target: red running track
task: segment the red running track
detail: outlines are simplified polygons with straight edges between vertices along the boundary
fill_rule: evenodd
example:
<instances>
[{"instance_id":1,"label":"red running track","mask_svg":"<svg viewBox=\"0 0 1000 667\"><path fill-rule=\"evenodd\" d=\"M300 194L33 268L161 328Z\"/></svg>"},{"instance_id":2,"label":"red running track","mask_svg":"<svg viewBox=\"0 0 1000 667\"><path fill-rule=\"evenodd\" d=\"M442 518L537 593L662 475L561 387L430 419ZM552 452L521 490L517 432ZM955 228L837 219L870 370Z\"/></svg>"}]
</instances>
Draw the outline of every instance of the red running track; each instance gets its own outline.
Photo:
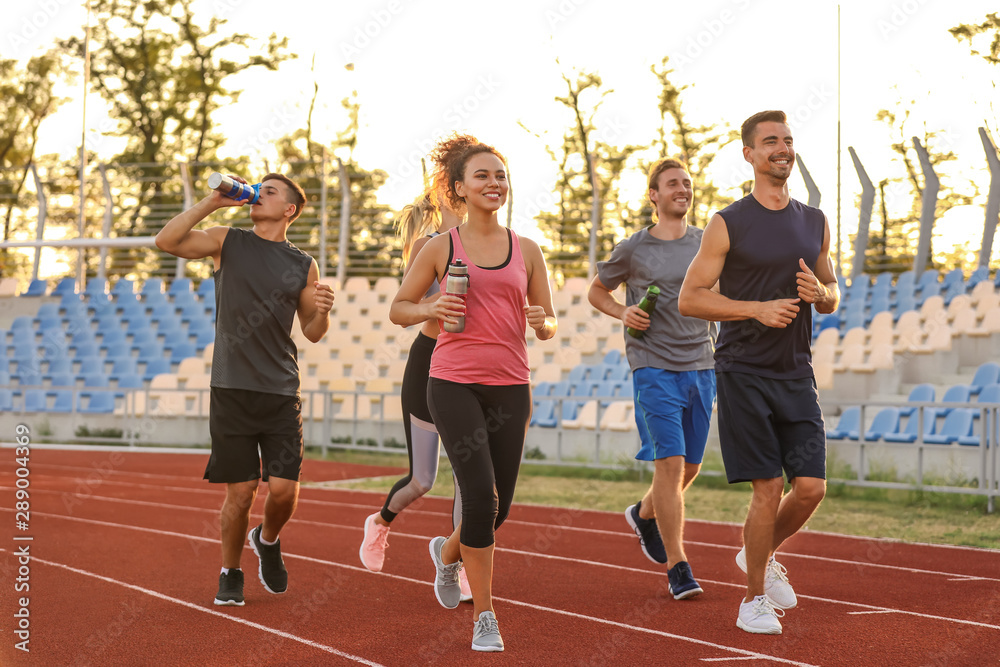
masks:
<instances>
[{"instance_id":1,"label":"red running track","mask_svg":"<svg viewBox=\"0 0 1000 667\"><path fill-rule=\"evenodd\" d=\"M1000 662L1000 551L899 543L806 532L790 540L780 555L799 596L799 607L786 612L783 636L752 636L734 626L744 579L733 560L740 544L740 526L692 521L686 525L687 551L704 594L692 600L675 601L667 594L665 571L646 560L620 513L516 505L499 536L494 579L495 604L506 647L502 655L471 652L472 605L446 611L434 599L427 541L450 528L450 500L426 497L403 513L394 524L384 572L366 572L357 560L363 520L381 504L382 494L305 486L296 515L281 535L290 584L287 594L269 595L256 578L257 559L248 548L244 553L246 607L213 606L219 569L218 512L224 496L220 488L200 480L207 455L30 449L30 513L28 530L16 530L15 450L0 448L0 540L0 665L410 665L414 664L617 665L628 663L676 665L982 665ZM303 480L316 482L401 472L397 469L307 461ZM15 631L22 597L27 597L29 653L18 650ZM23 571L15 551L28 545L31 558ZM253 515L258 521L266 489L262 488ZM31 588L17 592L18 577Z\"/></svg>"}]
</instances>

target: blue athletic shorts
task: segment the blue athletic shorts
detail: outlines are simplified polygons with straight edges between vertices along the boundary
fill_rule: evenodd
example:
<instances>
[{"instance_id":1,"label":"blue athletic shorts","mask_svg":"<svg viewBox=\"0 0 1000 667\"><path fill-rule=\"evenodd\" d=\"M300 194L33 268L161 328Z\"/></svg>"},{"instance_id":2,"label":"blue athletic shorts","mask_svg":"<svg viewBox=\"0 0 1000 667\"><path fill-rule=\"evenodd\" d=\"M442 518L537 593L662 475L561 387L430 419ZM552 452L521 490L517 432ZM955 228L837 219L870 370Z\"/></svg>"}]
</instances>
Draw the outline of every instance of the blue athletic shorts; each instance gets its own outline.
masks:
<instances>
[{"instance_id":1,"label":"blue athletic shorts","mask_svg":"<svg viewBox=\"0 0 1000 667\"><path fill-rule=\"evenodd\" d=\"M783 471L789 480L799 476L826 479L826 445L825 426L818 400L815 378L778 380L740 372L720 372L717 377L719 398L718 415L720 446L728 481L732 483L782 477Z\"/></svg>"},{"instance_id":2,"label":"blue athletic shorts","mask_svg":"<svg viewBox=\"0 0 1000 667\"><path fill-rule=\"evenodd\" d=\"M684 371L678 372L646 367L633 371L633 383L636 421L641 440L641 448L635 459L648 461L683 455L687 463L700 464L704 456L712 411L716 395L716 379L714 370Z\"/></svg>"}]
</instances>

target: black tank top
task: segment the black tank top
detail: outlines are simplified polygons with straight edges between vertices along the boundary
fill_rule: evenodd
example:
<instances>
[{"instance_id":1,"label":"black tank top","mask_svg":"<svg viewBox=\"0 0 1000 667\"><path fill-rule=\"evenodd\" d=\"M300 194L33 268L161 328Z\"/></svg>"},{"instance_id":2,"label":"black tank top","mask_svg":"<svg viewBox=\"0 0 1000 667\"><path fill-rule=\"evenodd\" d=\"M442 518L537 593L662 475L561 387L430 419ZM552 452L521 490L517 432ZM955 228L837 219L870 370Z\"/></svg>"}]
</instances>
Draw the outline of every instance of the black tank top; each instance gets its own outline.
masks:
<instances>
[{"instance_id":1,"label":"black tank top","mask_svg":"<svg viewBox=\"0 0 1000 667\"><path fill-rule=\"evenodd\" d=\"M250 230L230 228L222 246L220 268L215 274L216 294L216 335L213 359L211 386L293 396L298 394L300 382L296 346L290 335L300 293L306 285L312 261L309 256L287 241L276 242L263 239Z\"/></svg>"},{"instance_id":2,"label":"black tank top","mask_svg":"<svg viewBox=\"0 0 1000 667\"><path fill-rule=\"evenodd\" d=\"M825 230L825 217L821 211L792 199L784 209L775 212L760 204L751 194L718 212L728 228L730 246L720 278L720 291L726 297L742 301L767 301L782 298L798 298L796 274L800 269L798 261L802 257L813 272L821 249ZM722 322L715 352L716 370L748 373L775 379L801 379L813 376L811 357L812 308L807 304L799 302L800 311L790 325L784 329L767 327L754 319Z\"/></svg>"}]
</instances>

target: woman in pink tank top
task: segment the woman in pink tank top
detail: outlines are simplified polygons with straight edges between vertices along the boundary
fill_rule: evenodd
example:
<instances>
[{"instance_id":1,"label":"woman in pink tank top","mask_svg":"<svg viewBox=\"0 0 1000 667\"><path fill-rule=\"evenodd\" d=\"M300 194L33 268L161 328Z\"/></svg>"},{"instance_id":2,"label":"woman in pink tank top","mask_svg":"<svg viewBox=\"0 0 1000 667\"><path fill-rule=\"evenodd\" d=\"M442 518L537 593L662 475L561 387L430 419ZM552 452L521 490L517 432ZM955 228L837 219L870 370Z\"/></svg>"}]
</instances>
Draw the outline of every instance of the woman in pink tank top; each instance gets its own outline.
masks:
<instances>
[{"instance_id":1,"label":"woman in pink tank top","mask_svg":"<svg viewBox=\"0 0 1000 667\"><path fill-rule=\"evenodd\" d=\"M434 537L428 548L436 569L435 596L446 608L457 608L460 597L459 574L464 567L472 591L475 621L472 648L479 651L502 651L504 647L497 624L491 596L495 529L504 521L510 509L531 412L530 382L525 337L526 325L531 327L540 341L554 338L557 326L544 258L537 244L500 225L497 211L506 203L508 188L505 161L498 151L469 136L457 136L439 143L433 154L436 178L446 178L448 196L454 208L466 207L467 222L429 241L411 265L391 306L390 320L405 327L433 319L452 324L465 315L465 330L459 334L442 331L432 357L428 387L429 407L462 493L462 524L448 537ZM439 282L443 293L449 263L460 258L469 268L469 289L466 298L444 294L433 302L420 303L431 284Z\"/></svg>"}]
</instances>

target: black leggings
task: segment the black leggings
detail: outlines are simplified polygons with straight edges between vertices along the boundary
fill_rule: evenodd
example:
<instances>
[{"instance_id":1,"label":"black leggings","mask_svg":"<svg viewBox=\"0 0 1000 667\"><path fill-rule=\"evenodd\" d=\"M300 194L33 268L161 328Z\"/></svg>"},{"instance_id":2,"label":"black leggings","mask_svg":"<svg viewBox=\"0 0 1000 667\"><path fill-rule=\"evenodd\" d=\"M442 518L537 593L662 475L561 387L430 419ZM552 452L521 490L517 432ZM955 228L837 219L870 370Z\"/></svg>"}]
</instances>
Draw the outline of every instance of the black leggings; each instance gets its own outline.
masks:
<instances>
[{"instance_id":1,"label":"black leggings","mask_svg":"<svg viewBox=\"0 0 1000 667\"><path fill-rule=\"evenodd\" d=\"M428 384L429 406L461 490L462 508L461 544L474 548L484 548L494 544L494 532L506 519L512 502L531 411L530 385L497 386L474 384L462 384L431 377Z\"/></svg>"},{"instance_id":2,"label":"black leggings","mask_svg":"<svg viewBox=\"0 0 1000 667\"><path fill-rule=\"evenodd\" d=\"M409 473L396 482L390 491L380 512L382 517L387 523L391 523L399 513L430 490L436 480L440 453L439 438L428 407L427 386L431 357L437 341L419 332L410 347L402 381L401 398L404 430L409 461ZM452 513L454 530L461 520L461 504L458 486L456 482Z\"/></svg>"}]
</instances>

